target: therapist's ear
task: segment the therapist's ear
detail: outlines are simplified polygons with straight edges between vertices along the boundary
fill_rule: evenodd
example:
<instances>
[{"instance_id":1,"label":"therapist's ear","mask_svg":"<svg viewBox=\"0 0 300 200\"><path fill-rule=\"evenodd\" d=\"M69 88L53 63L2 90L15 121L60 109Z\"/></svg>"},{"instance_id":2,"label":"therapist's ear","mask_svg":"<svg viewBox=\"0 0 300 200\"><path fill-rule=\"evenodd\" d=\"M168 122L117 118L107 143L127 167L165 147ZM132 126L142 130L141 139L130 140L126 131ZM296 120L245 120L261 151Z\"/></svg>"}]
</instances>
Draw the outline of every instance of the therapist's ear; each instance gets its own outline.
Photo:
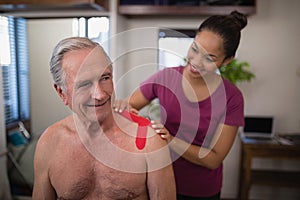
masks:
<instances>
[{"instance_id":1,"label":"therapist's ear","mask_svg":"<svg viewBox=\"0 0 300 200\"><path fill-rule=\"evenodd\" d=\"M234 56L230 56L232 57L226 58L223 62L223 66L229 64L234 58Z\"/></svg>"},{"instance_id":2,"label":"therapist's ear","mask_svg":"<svg viewBox=\"0 0 300 200\"><path fill-rule=\"evenodd\" d=\"M63 101L65 105L68 105L67 99L66 95L61 88L61 87L56 84L54 84L54 87L59 96Z\"/></svg>"}]
</instances>

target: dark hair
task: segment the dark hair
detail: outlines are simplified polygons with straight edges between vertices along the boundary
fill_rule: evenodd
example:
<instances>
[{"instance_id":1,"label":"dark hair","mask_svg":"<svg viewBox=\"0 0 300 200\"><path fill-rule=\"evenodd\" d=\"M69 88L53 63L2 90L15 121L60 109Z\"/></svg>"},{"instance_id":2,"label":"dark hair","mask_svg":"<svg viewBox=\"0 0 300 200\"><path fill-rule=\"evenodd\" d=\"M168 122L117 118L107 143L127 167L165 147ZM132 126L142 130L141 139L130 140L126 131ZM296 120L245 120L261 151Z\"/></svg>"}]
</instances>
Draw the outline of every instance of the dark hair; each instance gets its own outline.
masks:
<instances>
[{"instance_id":1,"label":"dark hair","mask_svg":"<svg viewBox=\"0 0 300 200\"><path fill-rule=\"evenodd\" d=\"M237 49L240 41L241 33L240 33L243 28L247 25L247 19L245 15L237 11L233 11L228 15L222 16L224 15L215 15L208 18L202 23L198 29L197 33L202 32L200 31L206 30L211 31L217 34L223 38L224 49L226 57L224 58L228 58L235 55Z\"/></svg>"}]
</instances>

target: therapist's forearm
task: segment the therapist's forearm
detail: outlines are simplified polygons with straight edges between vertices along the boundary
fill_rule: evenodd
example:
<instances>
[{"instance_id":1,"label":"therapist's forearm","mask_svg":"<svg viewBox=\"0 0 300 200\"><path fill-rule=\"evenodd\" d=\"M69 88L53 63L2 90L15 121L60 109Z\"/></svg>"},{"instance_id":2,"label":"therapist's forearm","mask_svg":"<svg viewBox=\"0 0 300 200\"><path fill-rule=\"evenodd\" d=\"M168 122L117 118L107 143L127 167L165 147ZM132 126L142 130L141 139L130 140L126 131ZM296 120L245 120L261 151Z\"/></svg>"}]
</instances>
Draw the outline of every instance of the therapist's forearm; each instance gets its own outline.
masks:
<instances>
[{"instance_id":1,"label":"therapist's forearm","mask_svg":"<svg viewBox=\"0 0 300 200\"><path fill-rule=\"evenodd\" d=\"M217 156L213 149L210 149L191 144L188 143L182 140L175 137L172 137L172 138L169 143L169 147L175 152L180 155L185 159L195 164L200 165L206 167L210 169L214 169L218 167L221 163L222 161L219 160Z\"/></svg>"},{"instance_id":2,"label":"therapist's forearm","mask_svg":"<svg viewBox=\"0 0 300 200\"><path fill-rule=\"evenodd\" d=\"M150 99L149 101L143 94L140 89L137 89L131 96L127 98L128 100L129 105L133 108L138 110L142 109L142 108L150 103Z\"/></svg>"}]
</instances>

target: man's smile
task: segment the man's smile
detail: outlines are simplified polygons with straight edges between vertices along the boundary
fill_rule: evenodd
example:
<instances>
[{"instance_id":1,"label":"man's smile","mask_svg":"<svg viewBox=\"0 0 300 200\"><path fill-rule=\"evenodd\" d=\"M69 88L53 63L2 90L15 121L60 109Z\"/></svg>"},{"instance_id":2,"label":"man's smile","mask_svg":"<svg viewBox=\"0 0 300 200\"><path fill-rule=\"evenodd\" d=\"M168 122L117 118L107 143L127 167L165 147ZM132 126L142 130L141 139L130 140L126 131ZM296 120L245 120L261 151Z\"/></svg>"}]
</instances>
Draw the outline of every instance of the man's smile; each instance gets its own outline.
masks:
<instances>
[{"instance_id":1,"label":"man's smile","mask_svg":"<svg viewBox=\"0 0 300 200\"><path fill-rule=\"evenodd\" d=\"M100 107L104 105L111 100L109 99L111 98L107 98L106 100L100 102L96 102L92 104L88 104L85 106L90 107Z\"/></svg>"}]
</instances>

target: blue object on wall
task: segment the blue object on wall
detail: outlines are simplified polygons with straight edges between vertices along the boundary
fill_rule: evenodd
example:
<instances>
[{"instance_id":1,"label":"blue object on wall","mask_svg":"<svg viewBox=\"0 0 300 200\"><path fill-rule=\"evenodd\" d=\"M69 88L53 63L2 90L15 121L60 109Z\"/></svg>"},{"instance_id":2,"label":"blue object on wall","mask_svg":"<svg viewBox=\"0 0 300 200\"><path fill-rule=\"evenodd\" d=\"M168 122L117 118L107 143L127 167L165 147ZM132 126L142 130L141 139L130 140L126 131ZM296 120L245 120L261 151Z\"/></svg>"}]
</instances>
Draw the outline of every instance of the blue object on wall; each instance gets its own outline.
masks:
<instances>
[{"instance_id":1,"label":"blue object on wall","mask_svg":"<svg viewBox=\"0 0 300 200\"><path fill-rule=\"evenodd\" d=\"M8 134L8 141L12 144L16 146L20 146L28 143L28 139L25 138L23 134L18 131L14 131L9 133Z\"/></svg>"}]
</instances>

